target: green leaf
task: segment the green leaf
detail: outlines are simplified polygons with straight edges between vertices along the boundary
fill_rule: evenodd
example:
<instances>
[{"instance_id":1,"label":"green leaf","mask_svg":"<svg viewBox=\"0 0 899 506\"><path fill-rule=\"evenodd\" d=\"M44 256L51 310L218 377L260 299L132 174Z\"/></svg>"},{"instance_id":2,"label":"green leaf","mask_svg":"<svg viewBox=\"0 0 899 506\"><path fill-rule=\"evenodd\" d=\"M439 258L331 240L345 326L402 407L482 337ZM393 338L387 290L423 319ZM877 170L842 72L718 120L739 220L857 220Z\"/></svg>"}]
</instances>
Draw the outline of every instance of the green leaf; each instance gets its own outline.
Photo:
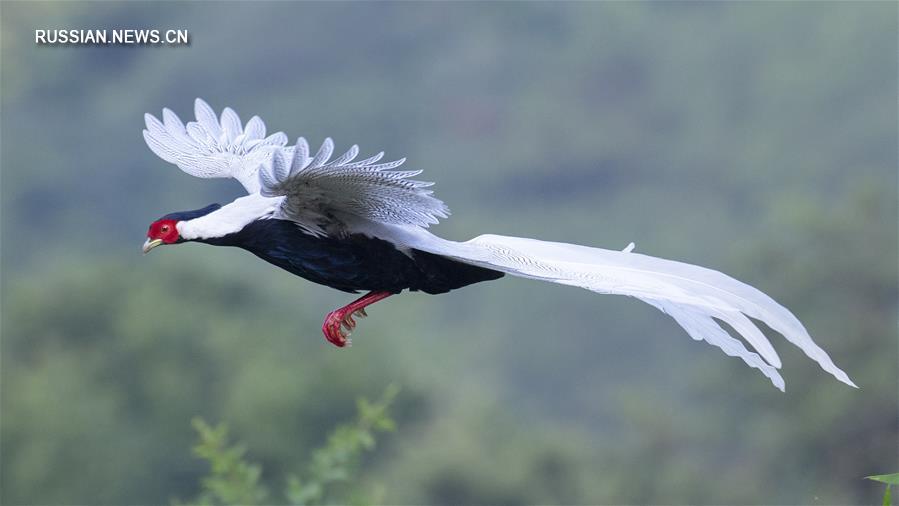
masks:
<instances>
[{"instance_id":1,"label":"green leaf","mask_svg":"<svg viewBox=\"0 0 899 506\"><path fill-rule=\"evenodd\" d=\"M899 485L899 473L893 473L895 474L878 475L868 476L865 478L873 481L877 481L889 485Z\"/></svg>"},{"instance_id":2,"label":"green leaf","mask_svg":"<svg viewBox=\"0 0 899 506\"><path fill-rule=\"evenodd\" d=\"M884 506L891 506L891 486L887 484L884 494L882 504Z\"/></svg>"}]
</instances>

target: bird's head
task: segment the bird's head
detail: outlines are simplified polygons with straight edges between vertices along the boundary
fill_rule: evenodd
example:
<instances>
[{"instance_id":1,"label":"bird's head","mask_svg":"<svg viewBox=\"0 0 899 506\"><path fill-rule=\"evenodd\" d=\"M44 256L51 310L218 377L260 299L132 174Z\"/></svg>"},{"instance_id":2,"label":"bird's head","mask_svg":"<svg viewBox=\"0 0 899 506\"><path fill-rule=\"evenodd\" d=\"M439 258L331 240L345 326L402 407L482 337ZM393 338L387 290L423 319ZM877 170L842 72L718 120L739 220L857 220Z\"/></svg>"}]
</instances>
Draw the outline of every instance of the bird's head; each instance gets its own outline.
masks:
<instances>
[{"instance_id":1,"label":"bird's head","mask_svg":"<svg viewBox=\"0 0 899 506\"><path fill-rule=\"evenodd\" d=\"M174 244L181 241L177 226L179 222L177 220L169 218L163 218L153 222L150 226L147 234L147 238L142 248L143 253L147 253L154 248L163 244Z\"/></svg>"},{"instance_id":2,"label":"bird's head","mask_svg":"<svg viewBox=\"0 0 899 506\"><path fill-rule=\"evenodd\" d=\"M206 215L222 207L218 204L212 204L204 208L198 210L179 212L168 214L153 222L149 227L147 234L147 238L142 248L144 255L156 247L165 244L176 244L188 240L182 237L180 230L183 224L192 220Z\"/></svg>"}]
</instances>

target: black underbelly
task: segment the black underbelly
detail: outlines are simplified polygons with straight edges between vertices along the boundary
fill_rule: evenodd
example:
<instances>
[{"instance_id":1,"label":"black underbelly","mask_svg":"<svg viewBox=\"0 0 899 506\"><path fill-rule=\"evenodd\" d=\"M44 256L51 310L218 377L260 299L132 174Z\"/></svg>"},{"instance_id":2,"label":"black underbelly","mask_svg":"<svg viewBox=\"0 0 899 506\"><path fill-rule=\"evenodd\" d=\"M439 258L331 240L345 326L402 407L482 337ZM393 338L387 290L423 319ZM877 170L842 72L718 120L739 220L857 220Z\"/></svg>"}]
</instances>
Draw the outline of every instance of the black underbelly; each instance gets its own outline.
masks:
<instances>
[{"instance_id":1,"label":"black underbelly","mask_svg":"<svg viewBox=\"0 0 899 506\"><path fill-rule=\"evenodd\" d=\"M305 233L292 222L272 219L253 222L237 233L220 238L201 241L216 245L241 247L270 263L313 282L347 292L368 291L387 291L397 293L405 289L435 294L441 293L482 281L497 279L503 276L501 272L465 264L437 255L413 249L408 255L396 249L394 245L384 240L355 235L343 238L317 237Z\"/></svg>"}]
</instances>

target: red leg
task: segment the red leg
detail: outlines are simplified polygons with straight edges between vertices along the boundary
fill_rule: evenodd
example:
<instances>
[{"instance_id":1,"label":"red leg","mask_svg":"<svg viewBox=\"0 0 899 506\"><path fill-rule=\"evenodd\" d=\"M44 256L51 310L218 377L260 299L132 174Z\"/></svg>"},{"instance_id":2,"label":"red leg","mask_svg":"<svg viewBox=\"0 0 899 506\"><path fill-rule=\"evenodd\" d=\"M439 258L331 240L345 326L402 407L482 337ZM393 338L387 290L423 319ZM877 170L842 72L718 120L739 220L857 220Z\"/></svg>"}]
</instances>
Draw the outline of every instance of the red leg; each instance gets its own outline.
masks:
<instances>
[{"instance_id":1,"label":"red leg","mask_svg":"<svg viewBox=\"0 0 899 506\"><path fill-rule=\"evenodd\" d=\"M344 307L331 312L326 316L322 326L322 330L327 340L338 347L343 347L350 343L348 337L357 324L352 316L363 317L367 316L364 308L392 295L394 293L382 291L380 292L372 291Z\"/></svg>"}]
</instances>

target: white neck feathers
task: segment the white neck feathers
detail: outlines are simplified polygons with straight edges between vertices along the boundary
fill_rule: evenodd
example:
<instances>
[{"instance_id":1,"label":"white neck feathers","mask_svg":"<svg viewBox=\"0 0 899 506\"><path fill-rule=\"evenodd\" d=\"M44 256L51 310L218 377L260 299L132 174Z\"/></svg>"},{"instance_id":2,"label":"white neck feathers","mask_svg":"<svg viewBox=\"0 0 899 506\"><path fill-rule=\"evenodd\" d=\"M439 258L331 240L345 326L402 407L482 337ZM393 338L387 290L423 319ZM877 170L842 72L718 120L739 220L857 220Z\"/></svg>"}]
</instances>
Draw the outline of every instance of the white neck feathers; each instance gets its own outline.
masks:
<instances>
[{"instance_id":1,"label":"white neck feathers","mask_svg":"<svg viewBox=\"0 0 899 506\"><path fill-rule=\"evenodd\" d=\"M190 220L178 222L177 227L179 234L185 240L203 239L221 237L239 231L250 223L259 219L270 217L281 205L284 197L264 197L259 194L253 194L237 199L213 212L201 217Z\"/></svg>"}]
</instances>

